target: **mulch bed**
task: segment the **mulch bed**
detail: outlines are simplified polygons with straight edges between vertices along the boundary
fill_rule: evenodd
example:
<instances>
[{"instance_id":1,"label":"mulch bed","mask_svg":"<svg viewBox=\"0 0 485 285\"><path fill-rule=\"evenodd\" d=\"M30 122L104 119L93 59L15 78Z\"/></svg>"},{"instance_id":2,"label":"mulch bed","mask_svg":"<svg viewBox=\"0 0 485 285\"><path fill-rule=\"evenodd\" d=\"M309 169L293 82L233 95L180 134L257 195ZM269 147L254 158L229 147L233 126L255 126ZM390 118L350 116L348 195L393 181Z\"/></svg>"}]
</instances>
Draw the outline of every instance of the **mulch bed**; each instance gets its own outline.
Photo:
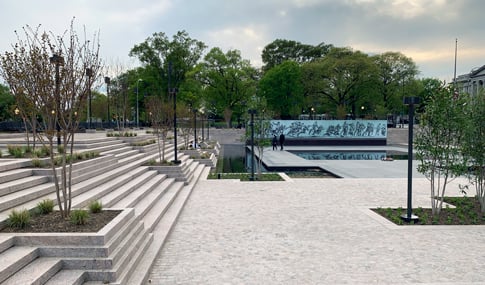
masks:
<instances>
[{"instance_id":1,"label":"mulch bed","mask_svg":"<svg viewBox=\"0 0 485 285\"><path fill-rule=\"evenodd\" d=\"M117 210L104 210L99 213L89 213L89 217L87 221L84 225L77 225L71 222L70 219L63 219L59 212L55 211L45 215L31 215L30 224L23 228L14 228L6 227L0 230L0 232L7 233L66 233L73 232L71 233L87 232L97 232L114 219L121 211Z\"/></svg>"},{"instance_id":2,"label":"mulch bed","mask_svg":"<svg viewBox=\"0 0 485 285\"><path fill-rule=\"evenodd\" d=\"M444 201L456 207L455 208L443 206L440 215L433 216L430 208L416 208L411 212L419 217L418 223L409 223L405 222L401 219L401 215L406 214L406 208L383 208L371 209L392 222L399 225L485 225L485 215L480 210L480 204L476 197L445 197Z\"/></svg>"}]
</instances>

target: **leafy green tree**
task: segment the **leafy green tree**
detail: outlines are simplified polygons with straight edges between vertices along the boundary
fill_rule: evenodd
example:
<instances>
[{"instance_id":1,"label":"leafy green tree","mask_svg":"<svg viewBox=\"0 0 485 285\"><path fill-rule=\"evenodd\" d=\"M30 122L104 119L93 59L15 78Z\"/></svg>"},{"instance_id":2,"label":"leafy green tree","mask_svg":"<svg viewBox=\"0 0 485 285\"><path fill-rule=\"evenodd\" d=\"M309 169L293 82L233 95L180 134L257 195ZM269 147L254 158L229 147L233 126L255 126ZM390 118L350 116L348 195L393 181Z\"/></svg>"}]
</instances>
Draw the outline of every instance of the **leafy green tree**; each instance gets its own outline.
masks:
<instances>
[{"instance_id":1,"label":"leafy green tree","mask_svg":"<svg viewBox=\"0 0 485 285\"><path fill-rule=\"evenodd\" d=\"M356 103L359 99L359 95L356 91L358 87L370 81L375 71L375 66L368 56L359 51L354 51L349 48L332 48L328 54L322 59L312 62L307 63L302 66L302 79L306 96L313 102L318 102L322 105L332 106L337 112L338 117L342 117L346 112L349 107L354 115L356 111Z\"/></svg>"},{"instance_id":2,"label":"leafy green tree","mask_svg":"<svg viewBox=\"0 0 485 285\"><path fill-rule=\"evenodd\" d=\"M332 46L322 43L315 46L305 44L292 40L277 39L265 47L262 52L263 70L267 71L276 66L286 61L290 60L301 64L302 63L312 61L324 57L328 53Z\"/></svg>"},{"instance_id":3,"label":"leafy green tree","mask_svg":"<svg viewBox=\"0 0 485 285\"><path fill-rule=\"evenodd\" d=\"M167 91L166 87L168 83L168 74L169 64L171 63L172 67L170 87L174 88L178 88L185 79L186 73L190 71L199 61L206 46L203 42L190 38L186 31L178 31L170 40L164 32L155 33L143 42L133 47L130 52L130 56L137 57L145 66L149 66L145 71L151 75L152 79L158 78L158 80L154 80L158 85L160 90Z\"/></svg>"},{"instance_id":4,"label":"leafy green tree","mask_svg":"<svg viewBox=\"0 0 485 285\"><path fill-rule=\"evenodd\" d=\"M219 48L212 48L198 68L198 73L195 75L202 84L204 91L204 98L207 103L214 106L219 114L223 114L228 127L232 126L233 115L234 111L239 111L243 108L244 102L247 102L255 93L256 88L257 70L251 66L248 60L242 59L240 51L236 50L230 50L225 53Z\"/></svg>"},{"instance_id":5,"label":"leafy green tree","mask_svg":"<svg viewBox=\"0 0 485 285\"><path fill-rule=\"evenodd\" d=\"M421 116L420 126L417 130L414 143L416 152L416 156L419 161L418 171L426 176L430 181L432 215L439 215L441 211L446 190L447 184L459 175L463 170L463 158L460 146L463 141L464 136L465 118L463 111L464 98L455 98L452 86L444 86L444 84L439 88L434 90L429 99Z\"/></svg>"},{"instance_id":6,"label":"leafy green tree","mask_svg":"<svg viewBox=\"0 0 485 285\"><path fill-rule=\"evenodd\" d=\"M273 111L276 117L285 118L295 118L301 111L304 102L302 81L301 74L301 69L298 63L291 61L286 61L276 66L266 72L259 83L259 95L264 98L268 104L268 108Z\"/></svg>"},{"instance_id":7,"label":"leafy green tree","mask_svg":"<svg viewBox=\"0 0 485 285\"><path fill-rule=\"evenodd\" d=\"M14 115L15 103L15 99L13 95L10 91L8 87L1 84L0 85L0 121L4 121L9 120L14 118L15 114Z\"/></svg>"},{"instance_id":8,"label":"leafy green tree","mask_svg":"<svg viewBox=\"0 0 485 285\"><path fill-rule=\"evenodd\" d=\"M465 173L468 177L471 184L475 186L476 194L478 200L481 206L481 212L485 214L485 92L482 90L475 95L470 95L464 94L459 96L467 96L468 100L465 110L466 118L467 122L461 146L467 162L466 172Z\"/></svg>"},{"instance_id":9,"label":"leafy green tree","mask_svg":"<svg viewBox=\"0 0 485 285\"><path fill-rule=\"evenodd\" d=\"M377 55L372 58L377 67L377 85L384 107L390 112L402 111L402 101L405 96L405 90L410 88L414 79L418 73L418 70L416 65L411 58L409 58L399 52L385 52L385 53Z\"/></svg>"}]
</instances>

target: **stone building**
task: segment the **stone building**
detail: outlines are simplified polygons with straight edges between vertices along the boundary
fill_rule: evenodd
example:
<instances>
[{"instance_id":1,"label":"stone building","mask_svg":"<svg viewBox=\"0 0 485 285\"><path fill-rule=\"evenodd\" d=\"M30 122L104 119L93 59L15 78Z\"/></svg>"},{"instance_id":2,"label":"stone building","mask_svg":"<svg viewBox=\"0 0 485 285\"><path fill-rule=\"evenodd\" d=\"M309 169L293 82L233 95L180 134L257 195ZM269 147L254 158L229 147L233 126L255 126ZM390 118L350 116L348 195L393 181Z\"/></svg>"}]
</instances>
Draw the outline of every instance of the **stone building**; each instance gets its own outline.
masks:
<instances>
[{"instance_id":1,"label":"stone building","mask_svg":"<svg viewBox=\"0 0 485 285\"><path fill-rule=\"evenodd\" d=\"M470 73L466 74L460 75L456 78L456 81L458 88L459 93L477 94L481 89L482 91L484 87L485 77L485 65L472 69Z\"/></svg>"}]
</instances>

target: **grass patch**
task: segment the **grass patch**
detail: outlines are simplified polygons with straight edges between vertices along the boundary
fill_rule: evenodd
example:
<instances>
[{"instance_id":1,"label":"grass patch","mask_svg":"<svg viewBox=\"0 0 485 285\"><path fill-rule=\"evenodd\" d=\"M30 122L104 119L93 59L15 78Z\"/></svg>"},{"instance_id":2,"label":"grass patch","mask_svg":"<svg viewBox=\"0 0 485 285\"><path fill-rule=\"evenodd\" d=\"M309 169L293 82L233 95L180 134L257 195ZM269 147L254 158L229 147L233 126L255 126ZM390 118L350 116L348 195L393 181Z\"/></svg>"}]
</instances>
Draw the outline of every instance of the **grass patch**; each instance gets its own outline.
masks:
<instances>
[{"instance_id":1,"label":"grass patch","mask_svg":"<svg viewBox=\"0 0 485 285\"><path fill-rule=\"evenodd\" d=\"M440 216L432 216L431 209L425 208L417 208L413 209L413 214L418 216L419 220L415 225L485 225L485 216L480 211L480 205L478 201L475 197L445 197L443 201L456 207L445 206L441 211ZM371 209L392 222L399 225L409 225L401 220L401 215L406 214L407 209L401 208L383 208Z\"/></svg>"}]
</instances>

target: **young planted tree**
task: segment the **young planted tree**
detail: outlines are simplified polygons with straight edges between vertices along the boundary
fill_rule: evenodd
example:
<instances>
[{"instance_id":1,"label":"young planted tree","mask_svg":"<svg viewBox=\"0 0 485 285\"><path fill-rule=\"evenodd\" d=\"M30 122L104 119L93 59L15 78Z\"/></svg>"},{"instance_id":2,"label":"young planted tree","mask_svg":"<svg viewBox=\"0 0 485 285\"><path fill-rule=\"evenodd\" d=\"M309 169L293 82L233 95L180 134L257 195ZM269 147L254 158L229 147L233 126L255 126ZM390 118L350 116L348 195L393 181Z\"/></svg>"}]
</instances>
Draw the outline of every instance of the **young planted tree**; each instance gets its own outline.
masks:
<instances>
[{"instance_id":1,"label":"young planted tree","mask_svg":"<svg viewBox=\"0 0 485 285\"><path fill-rule=\"evenodd\" d=\"M173 110L172 106L169 102L165 101L161 98L156 96L148 97L148 109L151 123L155 133L157 137L158 148L159 154L159 160L162 164L165 160L165 146L167 139L168 132L173 128Z\"/></svg>"},{"instance_id":2,"label":"young planted tree","mask_svg":"<svg viewBox=\"0 0 485 285\"><path fill-rule=\"evenodd\" d=\"M35 29L28 27L24 28L25 40L18 35L18 41L13 47L13 51L0 55L0 70L16 99L18 105L29 118L25 121L31 124L30 128L35 129L38 115L40 119L39 127L42 132L35 135L42 144L50 149L50 157L57 197L57 203L63 218L68 218L71 208L71 178L72 160L67 158L69 154L72 158L74 136L79 124L79 114L84 110L89 91L98 78L101 65L98 53L99 47L97 35L94 35L93 40L80 39L74 29L73 22L69 31L62 36L56 36L40 30L40 26ZM58 144L60 152L61 172L59 177L56 172L54 144Z\"/></svg>"},{"instance_id":3,"label":"young planted tree","mask_svg":"<svg viewBox=\"0 0 485 285\"><path fill-rule=\"evenodd\" d=\"M457 98L454 94L453 88L449 86L441 86L441 88L436 89L428 101L423 114L421 116L421 121L420 126L417 130L415 138L415 142L416 156L420 163L418 167L418 171L424 174L430 181L432 215L439 215L441 211L447 185L450 182L460 174L463 168L463 158L460 147L463 139L463 131L465 123L462 107L464 102L463 98Z\"/></svg>"},{"instance_id":4,"label":"young planted tree","mask_svg":"<svg viewBox=\"0 0 485 285\"><path fill-rule=\"evenodd\" d=\"M471 184L475 186L476 194L478 200L481 206L481 212L485 214L485 92L482 91L473 96L469 96L465 110L467 122L462 143L462 148L466 163L467 161L466 174Z\"/></svg>"}]
</instances>

